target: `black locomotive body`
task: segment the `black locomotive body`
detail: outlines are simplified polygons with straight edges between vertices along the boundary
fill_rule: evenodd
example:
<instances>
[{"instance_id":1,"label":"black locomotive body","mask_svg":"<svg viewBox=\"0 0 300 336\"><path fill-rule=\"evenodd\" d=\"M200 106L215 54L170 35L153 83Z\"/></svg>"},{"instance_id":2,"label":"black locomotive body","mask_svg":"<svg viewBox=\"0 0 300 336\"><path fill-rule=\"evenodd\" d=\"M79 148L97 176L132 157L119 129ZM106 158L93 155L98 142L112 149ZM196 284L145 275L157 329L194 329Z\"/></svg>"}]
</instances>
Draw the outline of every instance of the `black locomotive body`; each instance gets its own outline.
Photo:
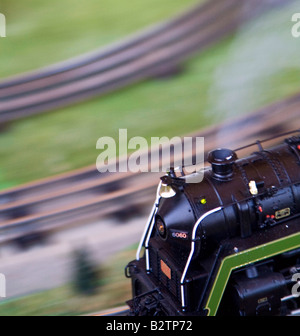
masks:
<instances>
[{"instance_id":1,"label":"black locomotive body","mask_svg":"<svg viewBox=\"0 0 300 336\"><path fill-rule=\"evenodd\" d=\"M208 157L211 167L205 170L202 183L190 183L191 176L178 176L172 171L161 179L156 199L137 252L136 260L129 263L126 269L126 275L132 278L133 299L128 302L132 315L286 315L299 311L299 298L292 291L295 277L300 271L300 232L299 228L300 204L300 137L294 136L286 140L281 144L266 151L258 141L259 150L246 158L238 159L235 151L220 149L211 152ZM145 254L140 258L141 247L145 247Z\"/></svg>"}]
</instances>

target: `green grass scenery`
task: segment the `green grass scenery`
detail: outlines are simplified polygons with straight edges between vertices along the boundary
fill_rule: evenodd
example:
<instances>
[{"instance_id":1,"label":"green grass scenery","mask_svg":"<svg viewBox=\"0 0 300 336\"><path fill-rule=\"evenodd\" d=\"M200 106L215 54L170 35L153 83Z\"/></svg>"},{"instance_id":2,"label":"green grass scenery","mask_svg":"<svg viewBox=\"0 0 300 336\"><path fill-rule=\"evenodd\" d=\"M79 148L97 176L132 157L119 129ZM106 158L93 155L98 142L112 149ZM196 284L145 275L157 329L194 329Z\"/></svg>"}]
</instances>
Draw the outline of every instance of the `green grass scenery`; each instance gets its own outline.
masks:
<instances>
[{"instance_id":1,"label":"green grass scenery","mask_svg":"<svg viewBox=\"0 0 300 336\"><path fill-rule=\"evenodd\" d=\"M232 36L192 58L183 65L183 71L171 78L165 79L155 78L91 101L16 122L12 124L0 134L0 189L94 164L100 152L96 150L96 141L103 136L110 136L118 140L118 132L120 128L127 128L129 137L142 136L149 140L155 136L181 136L213 124L228 120L245 113L249 113L263 106L299 91L300 85L299 41L291 36L291 28L290 13L296 11L295 4L271 11L245 26ZM133 15L128 21L139 21L136 25L127 23L132 27L124 31L120 28L116 36L126 35L130 31L167 16L185 7L193 1L174 1L172 11L167 11L171 4L166 0L161 2L154 1L162 6L162 10L154 9L144 1L142 6L136 1L129 4L151 9L147 19L141 21ZM4 45L4 54L1 50L0 61L4 64L12 63L18 66L21 61L11 56L8 61L9 50ZM3 1L13 11L14 6L26 5L24 1ZM116 40L112 35L104 41L93 41L86 49L99 44L103 44ZM42 15L48 4L38 4L35 10ZM114 0L122 6L117 11L120 19L128 13L122 10L123 2ZM50 56L47 50L40 50L41 55L37 59L45 55ZM71 49L69 56L79 52L79 48ZM63 48L58 47L56 57L61 58L59 54ZM58 5L64 7L70 1L64 1ZM25 11L23 15L28 20L30 13ZM116 29L109 26L108 22L106 32ZM89 1L96 6L96 1L89 0L84 6L88 6ZM25 52L20 49L19 53L23 55L26 64ZM56 32L57 42L59 46L60 35ZM151 11L161 13L150 17ZM109 5L108 0L99 3ZM38 1L30 0L31 6ZM50 4L54 6L59 3L55 1ZM76 43L77 39L73 36L72 40ZM32 26L37 23L32 19ZM37 34L37 28L32 30ZM14 49L13 42L10 48ZM116 17L111 13L111 18Z\"/></svg>"},{"instance_id":2,"label":"green grass scenery","mask_svg":"<svg viewBox=\"0 0 300 336\"><path fill-rule=\"evenodd\" d=\"M237 33L184 63L181 71L176 76L166 79L155 78L91 101L12 123L0 132L0 189L94 164L99 153L95 148L98 137L107 136L117 139L120 128L127 128L129 137L142 136L149 140L155 136L174 136L183 135L255 110L263 106L298 92L300 88L300 41L291 35L292 24L291 15L300 10L294 3L266 14L242 28ZM85 1L71 0L44 2L36 0L1 0L0 9L7 17L7 38L0 40L0 78L45 66L117 41L131 33L171 16L197 1L191 0L135 0L128 2L117 0L89 0ZM77 315L121 305L130 297L130 282L124 278L123 269L127 262L133 258L133 251L126 251L104 266L105 276L100 279L99 292L93 296L75 295L72 283L62 287L20 298L0 302L0 315Z\"/></svg>"},{"instance_id":3,"label":"green grass scenery","mask_svg":"<svg viewBox=\"0 0 300 336\"><path fill-rule=\"evenodd\" d=\"M55 62L61 61L118 41L124 37L148 26L162 21L175 15L195 4L198 0L133 0L129 1L115 0L88 0L84 1L76 0L53 0L49 2L37 0L1 0L0 12L5 14L7 23L7 38L1 39L0 64L0 78L43 67Z\"/></svg>"}]
</instances>

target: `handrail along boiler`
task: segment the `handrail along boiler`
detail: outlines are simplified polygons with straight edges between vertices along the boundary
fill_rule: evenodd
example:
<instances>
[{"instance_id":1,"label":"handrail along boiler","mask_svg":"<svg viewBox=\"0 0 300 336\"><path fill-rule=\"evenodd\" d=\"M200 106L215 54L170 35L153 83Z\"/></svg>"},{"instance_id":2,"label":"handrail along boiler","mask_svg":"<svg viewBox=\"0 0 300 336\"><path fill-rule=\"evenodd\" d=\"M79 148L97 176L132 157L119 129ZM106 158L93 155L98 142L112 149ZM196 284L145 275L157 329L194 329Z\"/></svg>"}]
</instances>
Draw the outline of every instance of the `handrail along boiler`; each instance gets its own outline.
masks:
<instances>
[{"instance_id":1,"label":"handrail along boiler","mask_svg":"<svg viewBox=\"0 0 300 336\"><path fill-rule=\"evenodd\" d=\"M295 275L300 273L300 136L299 131L286 133L287 138L280 144L269 149L265 149L262 142L257 141L258 150L246 158L238 159L236 152L254 144L236 150L218 149L209 153L208 158L211 168L205 169L202 183L189 183L189 176L178 176L172 168L166 176L162 177L158 187L156 199L141 239L135 260L129 263L125 270L126 276L132 279L132 300L128 301L132 315L288 315L299 312L300 304L299 296L292 294ZM140 257L143 246L145 250L144 257Z\"/></svg>"}]
</instances>

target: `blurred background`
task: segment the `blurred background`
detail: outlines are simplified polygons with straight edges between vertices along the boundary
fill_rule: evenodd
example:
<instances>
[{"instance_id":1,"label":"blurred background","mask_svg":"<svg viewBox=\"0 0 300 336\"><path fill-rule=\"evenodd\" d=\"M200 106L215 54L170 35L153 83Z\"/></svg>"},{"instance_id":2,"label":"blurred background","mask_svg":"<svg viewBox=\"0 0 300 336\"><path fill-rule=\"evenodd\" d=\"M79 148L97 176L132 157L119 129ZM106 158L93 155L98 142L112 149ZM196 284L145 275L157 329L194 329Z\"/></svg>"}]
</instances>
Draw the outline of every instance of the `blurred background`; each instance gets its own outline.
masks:
<instances>
[{"instance_id":1,"label":"blurred background","mask_svg":"<svg viewBox=\"0 0 300 336\"><path fill-rule=\"evenodd\" d=\"M135 250L155 196L155 187L161 175L145 174L100 174L95 167L97 156L96 141L103 136L111 136L118 142L119 129L128 129L128 137L141 136L146 138L195 134L205 137L207 149L226 145L234 147L299 128L300 82L300 40L292 35L292 14L299 12L299 1L183 0L149 0L124 2L120 0L55 0L48 2L33 0L1 0L0 10L6 17L6 38L0 39L0 254L0 272L6 276L7 296L0 299L0 315L81 315L121 305L130 297L130 281L124 277L124 266L135 257Z\"/></svg>"}]
</instances>

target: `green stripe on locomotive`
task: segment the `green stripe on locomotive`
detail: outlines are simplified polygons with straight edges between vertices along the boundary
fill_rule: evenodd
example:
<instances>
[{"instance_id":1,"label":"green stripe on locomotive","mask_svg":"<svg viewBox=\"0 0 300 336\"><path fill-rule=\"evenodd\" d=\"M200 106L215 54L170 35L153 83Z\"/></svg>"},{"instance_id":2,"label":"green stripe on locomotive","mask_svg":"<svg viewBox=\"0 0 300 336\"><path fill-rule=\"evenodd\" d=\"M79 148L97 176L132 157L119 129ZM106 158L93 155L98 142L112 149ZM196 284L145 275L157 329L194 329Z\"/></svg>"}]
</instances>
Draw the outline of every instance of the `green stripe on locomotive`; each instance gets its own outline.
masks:
<instances>
[{"instance_id":1,"label":"green stripe on locomotive","mask_svg":"<svg viewBox=\"0 0 300 336\"><path fill-rule=\"evenodd\" d=\"M216 315L218 309L224 292L231 274L235 270L247 265L255 263L280 254L300 248L300 232L295 234L258 246L245 250L229 256L225 257L221 263L216 279L214 283L205 308L208 310L208 316Z\"/></svg>"}]
</instances>

